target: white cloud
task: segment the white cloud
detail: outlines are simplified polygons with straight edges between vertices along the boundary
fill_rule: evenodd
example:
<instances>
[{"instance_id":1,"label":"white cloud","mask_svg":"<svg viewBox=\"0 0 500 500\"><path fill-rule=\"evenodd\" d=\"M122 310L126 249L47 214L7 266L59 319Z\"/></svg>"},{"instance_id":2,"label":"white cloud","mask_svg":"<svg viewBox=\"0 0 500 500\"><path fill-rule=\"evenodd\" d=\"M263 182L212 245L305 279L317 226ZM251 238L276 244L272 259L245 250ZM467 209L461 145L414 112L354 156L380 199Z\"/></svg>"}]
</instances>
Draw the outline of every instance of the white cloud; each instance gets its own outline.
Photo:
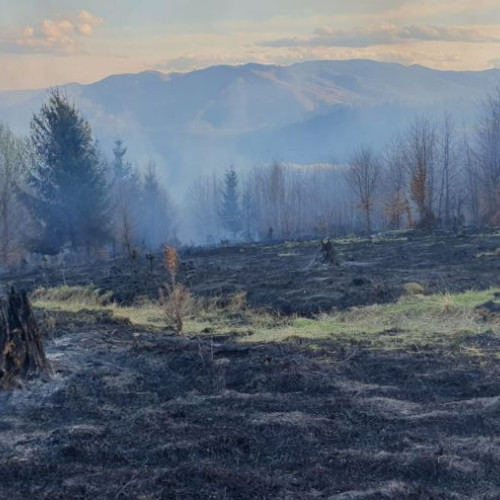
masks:
<instances>
[{"instance_id":1,"label":"white cloud","mask_svg":"<svg viewBox=\"0 0 500 500\"><path fill-rule=\"evenodd\" d=\"M209 56L203 55L189 54L164 61L151 65L151 68L161 71L174 72L185 72L216 65L235 64L241 61L229 54L220 53L218 54L212 54Z\"/></svg>"},{"instance_id":2,"label":"white cloud","mask_svg":"<svg viewBox=\"0 0 500 500\"><path fill-rule=\"evenodd\" d=\"M91 36L93 32L93 28L104 23L103 19L95 16L86 10L81 10L78 14L78 22L79 20L78 30L82 35L87 36Z\"/></svg>"},{"instance_id":3,"label":"white cloud","mask_svg":"<svg viewBox=\"0 0 500 500\"><path fill-rule=\"evenodd\" d=\"M358 48L380 45L398 44L419 41L435 41L477 43L500 43L500 26L477 27L473 26L446 26L420 25L400 26L392 24L381 24L372 26L361 27L345 30L332 27L324 27L317 29L313 35L307 36L275 39L261 42L261 46L272 47L348 47Z\"/></svg>"},{"instance_id":4,"label":"white cloud","mask_svg":"<svg viewBox=\"0 0 500 500\"><path fill-rule=\"evenodd\" d=\"M85 10L81 10L75 15L64 17L57 17L50 19L45 19L35 26L28 26L19 34L10 37L1 44L5 48L11 51L38 52L42 51L60 53L72 53L78 50L81 46L80 38L85 37L90 37L93 33L93 28L104 23L103 19L97 17Z\"/></svg>"}]
</instances>

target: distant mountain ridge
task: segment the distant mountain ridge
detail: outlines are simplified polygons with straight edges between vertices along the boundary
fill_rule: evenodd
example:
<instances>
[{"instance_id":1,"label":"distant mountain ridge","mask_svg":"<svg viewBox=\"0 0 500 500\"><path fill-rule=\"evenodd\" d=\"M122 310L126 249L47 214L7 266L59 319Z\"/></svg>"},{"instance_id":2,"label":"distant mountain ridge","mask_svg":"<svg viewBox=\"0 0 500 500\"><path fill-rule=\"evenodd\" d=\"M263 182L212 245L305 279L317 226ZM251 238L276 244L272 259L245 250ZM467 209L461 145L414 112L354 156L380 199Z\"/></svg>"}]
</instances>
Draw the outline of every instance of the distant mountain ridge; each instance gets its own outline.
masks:
<instances>
[{"instance_id":1,"label":"distant mountain ridge","mask_svg":"<svg viewBox=\"0 0 500 500\"><path fill-rule=\"evenodd\" d=\"M286 66L250 64L239 66L216 66L187 73L164 74L156 71L111 76L90 85L70 84L63 87L90 122L105 151L110 152L112 141L119 136L128 144L130 156L142 162L153 158L166 173L166 180L174 188L184 189L195 176L216 169L223 169L232 163L243 167L276 159L307 164L328 161L345 161L353 147L361 143L383 144L416 113L452 111L459 122L469 123L477 111L478 103L500 80L500 70L495 69L477 72L438 71L420 66L408 66L364 60L344 61L311 61ZM19 132L27 132L30 118L39 108L46 94L46 90L0 92L0 119Z\"/></svg>"}]
</instances>

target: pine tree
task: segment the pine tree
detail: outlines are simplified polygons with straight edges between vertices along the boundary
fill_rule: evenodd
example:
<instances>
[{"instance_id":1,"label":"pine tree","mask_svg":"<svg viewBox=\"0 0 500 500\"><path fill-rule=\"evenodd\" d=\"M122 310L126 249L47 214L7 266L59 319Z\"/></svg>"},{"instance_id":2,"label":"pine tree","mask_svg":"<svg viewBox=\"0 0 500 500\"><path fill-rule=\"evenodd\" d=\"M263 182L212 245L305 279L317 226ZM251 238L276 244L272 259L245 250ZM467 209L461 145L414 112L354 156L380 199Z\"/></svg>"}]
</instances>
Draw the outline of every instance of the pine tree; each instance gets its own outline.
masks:
<instances>
[{"instance_id":1,"label":"pine tree","mask_svg":"<svg viewBox=\"0 0 500 500\"><path fill-rule=\"evenodd\" d=\"M141 238L144 244L150 249L156 250L169 241L173 236L173 209L167 193L160 184L154 163L150 162L147 167L142 187L140 216L143 223L141 226Z\"/></svg>"},{"instance_id":2,"label":"pine tree","mask_svg":"<svg viewBox=\"0 0 500 500\"><path fill-rule=\"evenodd\" d=\"M134 174L131 163L127 160L125 160L125 156L127 152L127 149L124 145L123 140L119 138L115 140L113 151L114 158L113 165L113 175L115 181L129 179L134 176Z\"/></svg>"},{"instance_id":3,"label":"pine tree","mask_svg":"<svg viewBox=\"0 0 500 500\"><path fill-rule=\"evenodd\" d=\"M104 243L108 235L107 220L107 187L105 178L104 163L101 158L89 124L81 116L76 107L67 100L59 91L55 89L49 96L48 100L42 107L38 115L34 115L31 124L31 142L34 154L28 182L33 192L24 197L34 219L38 224L38 235L34 250L49 254L58 253L65 244L73 248L86 247Z\"/></svg>"},{"instance_id":4,"label":"pine tree","mask_svg":"<svg viewBox=\"0 0 500 500\"><path fill-rule=\"evenodd\" d=\"M243 227L241 213L238 196L238 176L233 166L225 173L224 186L219 212L219 216L221 220L223 227L231 233L235 239L238 233L240 233Z\"/></svg>"},{"instance_id":5,"label":"pine tree","mask_svg":"<svg viewBox=\"0 0 500 500\"><path fill-rule=\"evenodd\" d=\"M136 230L139 206L140 194L140 190L139 179L130 162L125 158L127 150L122 139L116 139L113 151L114 158L113 163L112 205L113 211L113 228L114 242L119 244L122 248L122 252L130 258L133 252L137 234Z\"/></svg>"}]
</instances>

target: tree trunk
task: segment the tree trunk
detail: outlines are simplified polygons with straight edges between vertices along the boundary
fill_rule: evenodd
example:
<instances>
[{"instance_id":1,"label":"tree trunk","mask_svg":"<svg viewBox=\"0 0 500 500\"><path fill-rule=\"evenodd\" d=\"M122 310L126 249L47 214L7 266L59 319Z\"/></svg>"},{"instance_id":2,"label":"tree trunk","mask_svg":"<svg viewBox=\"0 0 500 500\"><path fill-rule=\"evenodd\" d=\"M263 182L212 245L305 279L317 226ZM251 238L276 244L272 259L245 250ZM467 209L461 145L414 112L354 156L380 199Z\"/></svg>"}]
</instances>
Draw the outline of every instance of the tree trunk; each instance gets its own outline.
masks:
<instances>
[{"instance_id":1,"label":"tree trunk","mask_svg":"<svg viewBox=\"0 0 500 500\"><path fill-rule=\"evenodd\" d=\"M5 299L0 299L0 386L6 387L11 386L15 379L24 378L46 374L48 370L48 363L44 352L41 335L38 329L26 292L17 293L13 288Z\"/></svg>"}]
</instances>

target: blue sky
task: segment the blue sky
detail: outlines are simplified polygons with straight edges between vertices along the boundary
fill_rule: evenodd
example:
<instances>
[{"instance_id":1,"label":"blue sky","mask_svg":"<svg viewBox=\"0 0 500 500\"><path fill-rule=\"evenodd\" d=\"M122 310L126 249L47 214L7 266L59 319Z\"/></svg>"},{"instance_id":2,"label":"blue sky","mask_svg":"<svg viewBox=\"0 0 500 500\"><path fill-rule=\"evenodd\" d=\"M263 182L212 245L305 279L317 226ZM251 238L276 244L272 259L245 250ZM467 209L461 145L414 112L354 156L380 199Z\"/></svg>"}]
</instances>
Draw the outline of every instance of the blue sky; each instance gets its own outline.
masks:
<instances>
[{"instance_id":1,"label":"blue sky","mask_svg":"<svg viewBox=\"0 0 500 500\"><path fill-rule=\"evenodd\" d=\"M185 71L214 64L239 64L247 62L286 64L304 60L365 58L408 64L421 64L440 69L483 69L500 65L500 0L443 0L439 1L353 0L141 0L0 0L0 90L51 86L72 81L91 82L113 73L136 72L151 69L166 71Z\"/></svg>"}]
</instances>

